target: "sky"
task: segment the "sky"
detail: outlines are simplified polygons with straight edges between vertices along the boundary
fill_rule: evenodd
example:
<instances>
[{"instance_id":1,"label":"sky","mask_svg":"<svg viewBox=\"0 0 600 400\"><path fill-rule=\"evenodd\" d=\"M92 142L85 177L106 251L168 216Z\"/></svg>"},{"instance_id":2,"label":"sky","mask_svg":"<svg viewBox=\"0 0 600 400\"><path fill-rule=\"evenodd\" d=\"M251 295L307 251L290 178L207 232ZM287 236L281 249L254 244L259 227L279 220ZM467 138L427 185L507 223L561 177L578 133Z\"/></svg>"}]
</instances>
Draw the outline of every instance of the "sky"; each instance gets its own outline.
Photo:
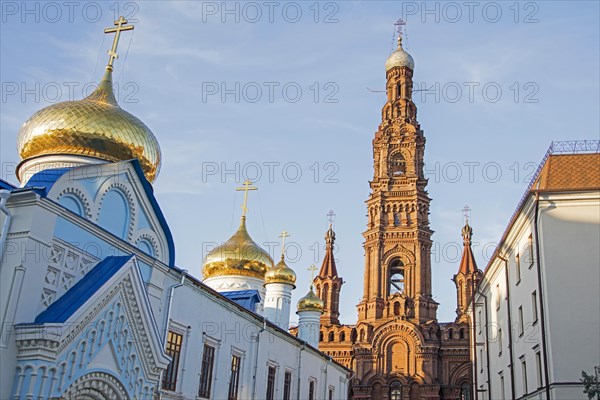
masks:
<instances>
[{"instance_id":1,"label":"sky","mask_svg":"<svg viewBox=\"0 0 600 400\"><path fill-rule=\"evenodd\" d=\"M433 296L440 304L437 317L441 322L455 319L456 293L451 277L457 272L462 244L463 206L470 206L475 258L483 270L534 172L552 140L599 139L599 23L599 1L496 2L346 1L334 2L199 2L185 1L97 2L1 2L0 77L2 88L0 123L2 178L15 184L14 167L19 161L15 143L19 128L35 111L53 103L85 97L101 77L112 39L102 33L121 14L136 26L134 31L122 33L114 75L119 104L147 124L160 142L163 159L160 174L153 187L174 236L177 265L200 279L203 258L208 250L228 239L237 227L243 195L235 190L248 177L260 189L249 194L248 229L254 240L280 258L279 233L288 230L287 260L298 276L293 304L308 291L311 264L321 265L329 210L335 210L336 260L339 274L344 278L340 302L341 322L356 322L356 305L362 297L364 265L362 242L367 221L365 203L373 175L372 140L380 122L385 96L385 61L394 47L394 23L399 17L407 21L404 47L415 59L415 90L414 100L427 141L425 157L431 207Z\"/></svg>"}]
</instances>

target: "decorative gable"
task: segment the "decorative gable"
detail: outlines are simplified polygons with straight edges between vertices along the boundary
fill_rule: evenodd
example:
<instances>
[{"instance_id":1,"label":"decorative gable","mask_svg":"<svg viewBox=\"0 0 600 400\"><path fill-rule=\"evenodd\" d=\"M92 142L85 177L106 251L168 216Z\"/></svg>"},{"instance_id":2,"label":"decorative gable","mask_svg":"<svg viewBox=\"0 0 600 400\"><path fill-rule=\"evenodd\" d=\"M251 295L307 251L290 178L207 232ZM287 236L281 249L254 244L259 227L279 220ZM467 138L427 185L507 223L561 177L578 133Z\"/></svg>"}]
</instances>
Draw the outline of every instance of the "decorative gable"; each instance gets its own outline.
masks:
<instances>
[{"instance_id":1,"label":"decorative gable","mask_svg":"<svg viewBox=\"0 0 600 400\"><path fill-rule=\"evenodd\" d=\"M45 170L33 176L26 184L30 187L42 187L46 197L58 203L72 212L94 223L119 238L132 244L151 256L170 266L174 266L174 244L170 230L154 196L152 187L146 179L137 160L131 160L117 163L96 164L79 167Z\"/></svg>"},{"instance_id":2,"label":"decorative gable","mask_svg":"<svg viewBox=\"0 0 600 400\"><path fill-rule=\"evenodd\" d=\"M107 257L59 299L37 317L35 323L16 325L16 341L18 349L18 363L13 391L15 398L42 397L82 398L89 389L103 392L104 398L150 398L159 381L161 370L167 367L169 359L164 353L162 341L148 302L143 283L135 257Z\"/></svg>"}]
</instances>

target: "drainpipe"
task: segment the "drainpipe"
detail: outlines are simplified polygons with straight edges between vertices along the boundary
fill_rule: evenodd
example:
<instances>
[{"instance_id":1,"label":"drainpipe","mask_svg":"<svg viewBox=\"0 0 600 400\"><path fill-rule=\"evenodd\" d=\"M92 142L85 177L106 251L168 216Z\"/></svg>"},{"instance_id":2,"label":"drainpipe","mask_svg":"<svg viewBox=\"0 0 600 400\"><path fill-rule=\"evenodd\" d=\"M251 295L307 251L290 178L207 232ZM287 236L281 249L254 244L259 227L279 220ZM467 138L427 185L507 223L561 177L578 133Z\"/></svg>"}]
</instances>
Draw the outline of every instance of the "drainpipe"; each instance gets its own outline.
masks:
<instances>
[{"instance_id":1,"label":"drainpipe","mask_svg":"<svg viewBox=\"0 0 600 400\"><path fill-rule=\"evenodd\" d=\"M165 349L168 337L168 331L171 312L172 305L174 294L174 290L179 287L183 286L187 274L187 270L181 270L181 278L180 282L171 286L169 293L167 308L165 326L163 340L163 350ZM162 399L163 390L161 386L164 372L162 369L159 377L158 388L159 400Z\"/></svg>"},{"instance_id":2,"label":"drainpipe","mask_svg":"<svg viewBox=\"0 0 600 400\"><path fill-rule=\"evenodd\" d=\"M185 374L186 369L185 365L186 361L186 357L188 345L188 342L191 330L191 326L187 326L186 331L185 344L184 342L183 353L181 363L182 369L181 373L180 386L182 390L181 390L183 393L184 384L183 384L186 373Z\"/></svg>"},{"instance_id":3,"label":"drainpipe","mask_svg":"<svg viewBox=\"0 0 600 400\"><path fill-rule=\"evenodd\" d=\"M298 374L297 383L297 394L296 399L300 399L301 376L301 359L302 351L304 351L306 347L306 342L303 342L298 354L298 365L297 370Z\"/></svg>"},{"instance_id":4,"label":"drainpipe","mask_svg":"<svg viewBox=\"0 0 600 400\"><path fill-rule=\"evenodd\" d=\"M331 363L332 363L332 359L330 356L328 362L325 366L324 373L324 388L323 393L324 391L323 398L324 400L329 398L327 396L328 384L328 368Z\"/></svg>"},{"instance_id":5,"label":"drainpipe","mask_svg":"<svg viewBox=\"0 0 600 400\"><path fill-rule=\"evenodd\" d=\"M477 293L483 297L484 301L485 321L486 321L485 328L485 340L486 356L487 360L486 364L487 376L487 383L488 399L492 399L491 371L490 370L489 335L489 324L488 303L487 296L482 292L481 292L479 287L477 287ZM479 389L477 387L476 392L476 398L478 398Z\"/></svg>"},{"instance_id":6,"label":"drainpipe","mask_svg":"<svg viewBox=\"0 0 600 400\"><path fill-rule=\"evenodd\" d=\"M257 377L258 363L260 343L260 339L261 333L265 331L266 329L266 319L267 318L263 317L263 325L262 327L257 333L256 343L255 362L253 374L252 393L252 400L254 400L256 395L256 383Z\"/></svg>"},{"instance_id":7,"label":"drainpipe","mask_svg":"<svg viewBox=\"0 0 600 400\"><path fill-rule=\"evenodd\" d=\"M10 211L6 206L7 201L12 194L7 190L0 190L0 209L6 216L2 229L0 240L0 266L4 260L4 248L12 219L12 215Z\"/></svg>"},{"instance_id":8,"label":"drainpipe","mask_svg":"<svg viewBox=\"0 0 600 400\"><path fill-rule=\"evenodd\" d=\"M471 290L471 299L472 321L471 319L472 332L470 332L470 340L472 340L473 362L472 376L474 389L473 393L475 400L478 400L478 390L477 349L477 340L476 325L477 321L476 316L477 312L475 299L477 291L474 278L471 282L472 289Z\"/></svg>"},{"instance_id":9,"label":"drainpipe","mask_svg":"<svg viewBox=\"0 0 600 400\"><path fill-rule=\"evenodd\" d=\"M516 399L515 393L514 370L513 347L512 330L513 328L511 314L510 289L509 278L509 269L508 260L504 257L499 254L497 257L505 263L505 273L506 295L507 310L508 336L508 341L509 358L510 366L511 388L511 394L513 399Z\"/></svg>"},{"instance_id":10,"label":"drainpipe","mask_svg":"<svg viewBox=\"0 0 600 400\"><path fill-rule=\"evenodd\" d=\"M549 379L546 336L545 315L544 307L543 286L541 280L541 270L540 255L538 219L539 209L539 192L535 192L535 209L534 220L535 248L536 256L538 288L540 309L541 338L543 351L544 367L544 374L546 398L551 399Z\"/></svg>"}]
</instances>

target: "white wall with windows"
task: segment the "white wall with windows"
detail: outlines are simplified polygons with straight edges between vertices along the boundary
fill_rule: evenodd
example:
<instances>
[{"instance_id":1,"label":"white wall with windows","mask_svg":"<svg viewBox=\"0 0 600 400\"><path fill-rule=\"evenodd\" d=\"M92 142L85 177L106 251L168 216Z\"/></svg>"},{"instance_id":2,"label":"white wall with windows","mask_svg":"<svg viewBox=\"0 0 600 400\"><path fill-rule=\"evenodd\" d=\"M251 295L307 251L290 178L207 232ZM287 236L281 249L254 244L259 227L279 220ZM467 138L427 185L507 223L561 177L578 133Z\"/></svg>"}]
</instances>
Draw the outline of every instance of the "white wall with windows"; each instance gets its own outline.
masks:
<instances>
[{"instance_id":1,"label":"white wall with windows","mask_svg":"<svg viewBox=\"0 0 600 400\"><path fill-rule=\"evenodd\" d=\"M503 237L487 267L469 313L472 324L472 341L475 383L478 399L548 399L584 398L579 380L582 369L591 373L600 362L600 344L597 337L600 327L600 307L598 301L600 290L600 191L540 193L536 216L536 196L531 192ZM537 254L539 247L539 265Z\"/></svg>"}]
</instances>

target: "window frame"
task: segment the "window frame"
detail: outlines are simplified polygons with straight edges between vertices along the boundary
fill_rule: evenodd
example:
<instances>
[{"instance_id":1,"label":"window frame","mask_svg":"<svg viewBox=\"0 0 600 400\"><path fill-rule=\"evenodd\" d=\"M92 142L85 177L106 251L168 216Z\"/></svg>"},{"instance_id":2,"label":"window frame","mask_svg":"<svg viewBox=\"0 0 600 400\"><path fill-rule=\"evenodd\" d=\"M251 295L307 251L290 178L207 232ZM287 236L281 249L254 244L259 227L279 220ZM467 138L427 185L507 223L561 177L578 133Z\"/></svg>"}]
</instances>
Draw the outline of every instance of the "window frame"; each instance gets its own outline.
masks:
<instances>
[{"instance_id":1,"label":"window frame","mask_svg":"<svg viewBox=\"0 0 600 400\"><path fill-rule=\"evenodd\" d=\"M292 384L293 372L287 369L284 373L284 377L283 396L283 400L291 400Z\"/></svg>"},{"instance_id":2,"label":"window frame","mask_svg":"<svg viewBox=\"0 0 600 400\"><path fill-rule=\"evenodd\" d=\"M161 388L168 391L176 391L179 366L184 334L170 328L167 335L167 342L165 347L165 351L170 358L171 356L171 361L167 367L162 377ZM173 339L179 339L178 342Z\"/></svg>"},{"instance_id":3,"label":"window frame","mask_svg":"<svg viewBox=\"0 0 600 400\"><path fill-rule=\"evenodd\" d=\"M242 359L242 355L232 352L231 356L230 371L230 375L228 391L228 400L237 400L239 392L239 380L241 373Z\"/></svg>"},{"instance_id":4,"label":"window frame","mask_svg":"<svg viewBox=\"0 0 600 400\"><path fill-rule=\"evenodd\" d=\"M537 296L537 292L535 289L532 293L531 297L532 299L532 309L533 325L535 325L538 321L538 306L537 301L538 303Z\"/></svg>"},{"instance_id":5,"label":"window frame","mask_svg":"<svg viewBox=\"0 0 600 400\"><path fill-rule=\"evenodd\" d=\"M269 363L267 366L267 375L266 396L266 400L274 400L275 396L275 392L277 372L277 367L274 365Z\"/></svg>"},{"instance_id":6,"label":"window frame","mask_svg":"<svg viewBox=\"0 0 600 400\"><path fill-rule=\"evenodd\" d=\"M211 397L213 376L215 362L216 356L216 346L205 342L203 348L199 384L198 393L198 397L203 398L209 399ZM210 365L208 368L208 363ZM210 352L208 351L210 348Z\"/></svg>"}]
</instances>

